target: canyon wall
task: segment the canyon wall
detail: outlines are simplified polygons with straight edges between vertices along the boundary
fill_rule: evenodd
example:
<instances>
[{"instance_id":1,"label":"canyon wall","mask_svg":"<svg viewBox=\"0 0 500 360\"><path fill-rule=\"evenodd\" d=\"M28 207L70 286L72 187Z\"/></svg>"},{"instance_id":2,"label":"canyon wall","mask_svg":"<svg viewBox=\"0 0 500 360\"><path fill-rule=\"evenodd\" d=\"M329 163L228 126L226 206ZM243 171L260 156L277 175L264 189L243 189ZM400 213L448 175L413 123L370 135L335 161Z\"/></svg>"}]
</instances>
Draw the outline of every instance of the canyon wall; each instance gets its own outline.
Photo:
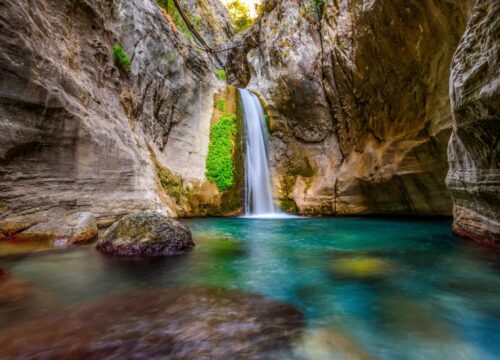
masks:
<instances>
[{"instance_id":1,"label":"canyon wall","mask_svg":"<svg viewBox=\"0 0 500 360\"><path fill-rule=\"evenodd\" d=\"M285 209L306 214L398 214L451 215L452 203L444 182L447 170L447 143L451 133L452 122L448 90L450 61L464 30L471 6L470 1L427 0L375 1L345 0L308 1L287 0L265 2L263 16L251 30L233 40L241 45L230 54L231 81L259 93L267 105L272 135L270 148L271 164L276 171L273 181L279 190L277 202Z\"/></svg>"},{"instance_id":2,"label":"canyon wall","mask_svg":"<svg viewBox=\"0 0 500 360\"><path fill-rule=\"evenodd\" d=\"M212 74L212 60L203 52L198 51L179 31L169 16L165 16L154 1L113 0L86 0L72 1L44 0L36 1L0 0L0 221L3 232L15 232L32 224L56 218L60 215L80 211L91 211L101 222L108 222L132 210L163 209L175 217L181 208L165 189L160 169L181 181L181 185L189 189L191 181L205 182L205 164L214 94L225 85ZM130 71L115 64L111 48L119 42L131 60Z\"/></svg>"},{"instance_id":3,"label":"canyon wall","mask_svg":"<svg viewBox=\"0 0 500 360\"><path fill-rule=\"evenodd\" d=\"M453 230L458 235L467 237L485 245L500 248L500 63L500 2L492 0L478 0L473 10L470 22L453 59L450 86L450 94L454 118L452 136L449 143L448 154L450 166L447 179L447 183L454 201L454 221Z\"/></svg>"}]
</instances>

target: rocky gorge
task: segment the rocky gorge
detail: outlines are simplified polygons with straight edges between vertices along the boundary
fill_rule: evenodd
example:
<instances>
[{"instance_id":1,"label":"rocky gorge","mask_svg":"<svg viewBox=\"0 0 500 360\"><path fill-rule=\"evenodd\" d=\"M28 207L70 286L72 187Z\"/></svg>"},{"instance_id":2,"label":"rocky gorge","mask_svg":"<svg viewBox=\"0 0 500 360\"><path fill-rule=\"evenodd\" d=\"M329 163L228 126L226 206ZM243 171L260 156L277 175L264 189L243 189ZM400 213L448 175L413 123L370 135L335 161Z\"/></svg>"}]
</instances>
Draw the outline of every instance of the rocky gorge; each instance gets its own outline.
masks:
<instances>
[{"instance_id":1,"label":"rocky gorge","mask_svg":"<svg viewBox=\"0 0 500 360\"><path fill-rule=\"evenodd\" d=\"M434 0L418 1L328 1L269 0L262 3L260 16L250 28L236 34L230 16L218 1L179 1L214 53L204 51L182 25L170 2L114 0L44 1L35 2L1 0L0 97L0 234L3 238L59 234L72 244L71 231L61 230L69 221L53 219L94 218L88 238L95 239L96 227L102 229L132 211L158 210L172 217L181 217L241 214L242 205L242 151L233 151L234 183L228 190L207 179L206 171L211 129L224 113L240 114L237 92L227 84L248 88L260 96L269 120L270 138L268 148L276 203L285 211L308 215L418 215L455 217L454 232L497 248L499 232L498 217L498 120L499 116L498 23L499 5L491 0L465 1ZM117 45L130 57L130 69L119 65L112 53ZM217 76L223 64L228 82ZM241 132L233 137L236 144L241 141Z\"/></svg>"}]
</instances>

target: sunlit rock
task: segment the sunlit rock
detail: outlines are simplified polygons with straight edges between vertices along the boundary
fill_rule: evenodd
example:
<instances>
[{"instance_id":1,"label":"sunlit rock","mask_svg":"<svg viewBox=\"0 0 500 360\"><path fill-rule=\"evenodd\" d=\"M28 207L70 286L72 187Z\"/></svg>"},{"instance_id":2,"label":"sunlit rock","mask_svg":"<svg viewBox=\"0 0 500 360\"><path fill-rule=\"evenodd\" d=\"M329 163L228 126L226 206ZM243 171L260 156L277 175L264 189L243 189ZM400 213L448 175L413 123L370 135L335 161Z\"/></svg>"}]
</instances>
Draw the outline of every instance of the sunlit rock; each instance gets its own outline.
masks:
<instances>
[{"instance_id":1,"label":"sunlit rock","mask_svg":"<svg viewBox=\"0 0 500 360\"><path fill-rule=\"evenodd\" d=\"M119 294L89 303L67 312L61 312L36 320L30 321L0 330L0 357L35 358L42 356L48 358L129 358L132 353L135 358L162 358L185 359L205 358L216 359L232 359L236 355L243 359L270 359L273 352L285 349L300 335L303 324L303 318L300 312L287 304L267 299L256 294L220 289L193 288L177 290L173 289Z\"/></svg>"},{"instance_id":2,"label":"sunlit rock","mask_svg":"<svg viewBox=\"0 0 500 360\"><path fill-rule=\"evenodd\" d=\"M54 246L63 246L87 243L93 240L97 237L97 223L93 214L88 212L79 212L62 216L58 216L47 222L37 224L13 236L11 240L17 242L44 242Z\"/></svg>"},{"instance_id":3,"label":"sunlit rock","mask_svg":"<svg viewBox=\"0 0 500 360\"><path fill-rule=\"evenodd\" d=\"M100 250L105 253L124 256L161 256L178 255L194 247L195 246L189 229L176 220L167 217L157 212L137 212L125 216L110 227L99 240L96 246Z\"/></svg>"}]
</instances>

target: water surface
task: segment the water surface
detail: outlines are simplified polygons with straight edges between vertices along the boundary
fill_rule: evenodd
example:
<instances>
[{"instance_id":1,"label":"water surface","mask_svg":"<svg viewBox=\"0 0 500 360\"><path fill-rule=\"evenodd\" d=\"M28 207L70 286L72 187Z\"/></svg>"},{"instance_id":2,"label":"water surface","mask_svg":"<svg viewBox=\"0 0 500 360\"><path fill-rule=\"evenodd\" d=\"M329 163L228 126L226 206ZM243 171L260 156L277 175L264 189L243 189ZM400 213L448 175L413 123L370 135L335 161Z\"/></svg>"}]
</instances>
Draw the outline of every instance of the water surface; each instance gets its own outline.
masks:
<instances>
[{"instance_id":1,"label":"water surface","mask_svg":"<svg viewBox=\"0 0 500 360\"><path fill-rule=\"evenodd\" d=\"M200 219L183 221L192 228L197 248L185 256L166 259L125 259L102 255L90 246L67 250L3 256L0 244L0 264L9 267L14 277L30 283L35 288L28 299L0 304L0 327L14 325L44 313L50 313L116 292L154 288L166 288L190 286L219 286L254 292L292 304L303 312L307 321L305 337L284 358L311 359L498 359L500 355L500 264L498 256L488 250L454 238L450 232L450 221L369 219L365 218L319 219Z\"/></svg>"}]
</instances>

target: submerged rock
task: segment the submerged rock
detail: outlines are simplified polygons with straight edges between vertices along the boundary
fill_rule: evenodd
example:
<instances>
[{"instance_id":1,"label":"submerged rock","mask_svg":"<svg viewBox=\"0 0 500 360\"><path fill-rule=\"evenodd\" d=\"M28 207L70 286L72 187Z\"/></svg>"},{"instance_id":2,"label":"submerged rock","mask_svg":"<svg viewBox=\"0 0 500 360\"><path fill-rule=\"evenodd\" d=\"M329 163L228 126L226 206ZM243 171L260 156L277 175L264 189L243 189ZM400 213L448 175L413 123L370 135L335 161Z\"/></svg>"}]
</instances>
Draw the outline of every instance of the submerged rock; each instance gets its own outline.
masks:
<instances>
[{"instance_id":1,"label":"submerged rock","mask_svg":"<svg viewBox=\"0 0 500 360\"><path fill-rule=\"evenodd\" d=\"M287 304L267 299L259 295L232 290L197 288L193 289L175 289L119 294L95 301L68 312L60 313L0 330L0 357L7 356L14 358L61 358L84 359L89 358L112 359L129 358L132 353L135 358L158 358L181 359L207 358L212 359L269 359L271 352L286 349L293 340L300 336L303 325L303 318L300 312Z\"/></svg>"},{"instance_id":2,"label":"submerged rock","mask_svg":"<svg viewBox=\"0 0 500 360\"><path fill-rule=\"evenodd\" d=\"M344 278L363 280L375 280L384 278L390 275L394 272L395 268L390 262L380 258L366 256L364 257L349 257L337 259L332 262L330 270L336 276Z\"/></svg>"},{"instance_id":3,"label":"submerged rock","mask_svg":"<svg viewBox=\"0 0 500 360\"><path fill-rule=\"evenodd\" d=\"M4 267L0 267L0 281L2 281L6 279L10 274L7 269L3 268Z\"/></svg>"},{"instance_id":4,"label":"submerged rock","mask_svg":"<svg viewBox=\"0 0 500 360\"><path fill-rule=\"evenodd\" d=\"M47 222L37 224L19 233L14 235L12 240L16 241L27 242L31 241L38 242L48 242L52 245L57 246L61 246L85 243L92 241L97 237L97 223L93 214L89 212L78 212L76 213L56 218Z\"/></svg>"},{"instance_id":5,"label":"submerged rock","mask_svg":"<svg viewBox=\"0 0 500 360\"><path fill-rule=\"evenodd\" d=\"M178 221L167 217L157 212L136 212L125 216L121 219L113 224L104 234L97 244L97 248L105 253L124 256L162 256L177 255L189 250L195 246L190 230Z\"/></svg>"},{"instance_id":6,"label":"submerged rock","mask_svg":"<svg viewBox=\"0 0 500 360\"><path fill-rule=\"evenodd\" d=\"M355 360L368 360L373 359L362 347L353 340L344 334L338 331L335 331L329 328L318 328L305 333L296 351L300 358L311 359L332 359Z\"/></svg>"},{"instance_id":7,"label":"submerged rock","mask_svg":"<svg viewBox=\"0 0 500 360\"><path fill-rule=\"evenodd\" d=\"M15 303L21 301L31 298L37 294L37 288L31 283L25 280L15 277L8 276L4 282L0 276L0 305L9 304Z\"/></svg>"}]
</instances>

